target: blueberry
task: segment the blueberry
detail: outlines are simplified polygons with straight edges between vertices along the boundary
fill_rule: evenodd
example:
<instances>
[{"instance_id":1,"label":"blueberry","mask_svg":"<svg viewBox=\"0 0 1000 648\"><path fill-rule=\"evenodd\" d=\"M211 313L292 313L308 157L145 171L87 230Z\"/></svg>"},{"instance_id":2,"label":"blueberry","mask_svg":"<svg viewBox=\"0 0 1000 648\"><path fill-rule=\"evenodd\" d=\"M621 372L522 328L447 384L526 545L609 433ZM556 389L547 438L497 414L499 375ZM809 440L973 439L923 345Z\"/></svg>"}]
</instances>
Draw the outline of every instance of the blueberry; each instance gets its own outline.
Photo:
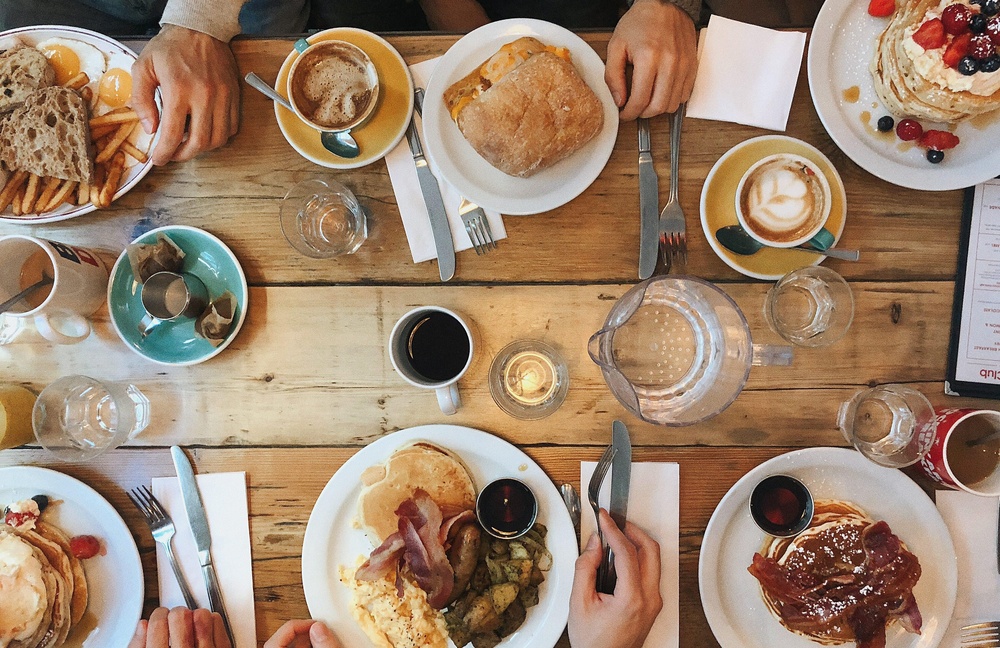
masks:
<instances>
[{"instance_id":1,"label":"blueberry","mask_svg":"<svg viewBox=\"0 0 1000 648\"><path fill-rule=\"evenodd\" d=\"M991 73L1000 70L1000 55L994 55L989 58L979 62L979 70L985 73Z\"/></svg>"},{"instance_id":2,"label":"blueberry","mask_svg":"<svg viewBox=\"0 0 1000 648\"><path fill-rule=\"evenodd\" d=\"M970 31L977 34L983 33L985 31L988 20L986 16L981 13L975 13L970 20L969 25Z\"/></svg>"},{"instance_id":3,"label":"blueberry","mask_svg":"<svg viewBox=\"0 0 1000 648\"><path fill-rule=\"evenodd\" d=\"M959 61L957 68L960 73L964 75L970 76L976 73L980 67L977 62L972 56L966 56Z\"/></svg>"},{"instance_id":4,"label":"blueberry","mask_svg":"<svg viewBox=\"0 0 1000 648\"><path fill-rule=\"evenodd\" d=\"M1000 12L1000 2L997 0L984 0L981 5L981 10L982 14L990 18Z\"/></svg>"},{"instance_id":5,"label":"blueberry","mask_svg":"<svg viewBox=\"0 0 1000 648\"><path fill-rule=\"evenodd\" d=\"M977 5L981 5L985 0L969 0L969 4L973 6Z\"/></svg>"},{"instance_id":6,"label":"blueberry","mask_svg":"<svg viewBox=\"0 0 1000 648\"><path fill-rule=\"evenodd\" d=\"M49 498L45 495L36 495L31 498L37 505L40 512L44 512L49 504Z\"/></svg>"},{"instance_id":7,"label":"blueberry","mask_svg":"<svg viewBox=\"0 0 1000 648\"><path fill-rule=\"evenodd\" d=\"M890 116L887 115L880 118L877 123L877 127L878 131L883 132L887 132L891 131L894 127L894 119Z\"/></svg>"},{"instance_id":8,"label":"blueberry","mask_svg":"<svg viewBox=\"0 0 1000 648\"><path fill-rule=\"evenodd\" d=\"M944 158L944 152L939 150L929 149L926 155L928 161L933 164L937 164L941 162Z\"/></svg>"}]
</instances>

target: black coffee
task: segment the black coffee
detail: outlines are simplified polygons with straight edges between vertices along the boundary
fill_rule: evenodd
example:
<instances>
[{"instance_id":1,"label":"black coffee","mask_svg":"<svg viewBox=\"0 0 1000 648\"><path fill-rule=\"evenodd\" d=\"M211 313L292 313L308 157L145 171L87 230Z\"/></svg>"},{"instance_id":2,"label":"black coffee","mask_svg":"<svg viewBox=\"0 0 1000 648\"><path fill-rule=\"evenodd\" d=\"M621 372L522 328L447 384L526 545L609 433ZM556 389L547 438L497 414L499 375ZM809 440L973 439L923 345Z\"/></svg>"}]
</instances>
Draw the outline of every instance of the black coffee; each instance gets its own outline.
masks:
<instances>
[{"instance_id":1,"label":"black coffee","mask_svg":"<svg viewBox=\"0 0 1000 648\"><path fill-rule=\"evenodd\" d=\"M406 355L412 368L425 379L430 382L442 382L452 379L462 371L469 359L471 351L468 334L460 322L449 314L433 310L414 322L405 336L406 342Z\"/></svg>"}]
</instances>

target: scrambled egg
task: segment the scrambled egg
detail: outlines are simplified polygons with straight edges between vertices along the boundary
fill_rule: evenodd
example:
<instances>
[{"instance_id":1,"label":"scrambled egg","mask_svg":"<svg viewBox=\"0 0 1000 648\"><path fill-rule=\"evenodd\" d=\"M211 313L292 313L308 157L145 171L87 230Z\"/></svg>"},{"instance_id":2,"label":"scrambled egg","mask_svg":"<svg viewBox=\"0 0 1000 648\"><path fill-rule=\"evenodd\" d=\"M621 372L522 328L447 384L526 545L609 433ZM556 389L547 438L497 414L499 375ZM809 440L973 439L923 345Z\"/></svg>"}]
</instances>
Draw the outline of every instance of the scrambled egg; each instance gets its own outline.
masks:
<instances>
[{"instance_id":1,"label":"scrambled egg","mask_svg":"<svg viewBox=\"0 0 1000 648\"><path fill-rule=\"evenodd\" d=\"M354 570L341 566L340 575L341 581L352 590L353 598L352 613L366 634L378 648L447 648L448 636L446 624L442 613L427 604L426 594L421 588L404 578L404 597L398 598L392 574L375 581L359 581L354 578Z\"/></svg>"}]
</instances>

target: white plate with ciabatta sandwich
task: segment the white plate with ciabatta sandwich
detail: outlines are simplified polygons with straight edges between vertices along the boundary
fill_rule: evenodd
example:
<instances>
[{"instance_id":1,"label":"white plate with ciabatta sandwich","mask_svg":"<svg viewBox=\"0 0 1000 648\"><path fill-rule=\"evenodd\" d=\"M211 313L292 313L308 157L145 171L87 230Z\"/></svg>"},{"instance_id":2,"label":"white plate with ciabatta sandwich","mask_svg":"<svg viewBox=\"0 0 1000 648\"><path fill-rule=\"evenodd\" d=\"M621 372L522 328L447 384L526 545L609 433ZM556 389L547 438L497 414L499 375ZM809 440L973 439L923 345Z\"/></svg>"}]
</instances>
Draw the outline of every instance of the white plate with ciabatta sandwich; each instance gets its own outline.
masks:
<instances>
[{"instance_id":1,"label":"white plate with ciabatta sandwich","mask_svg":"<svg viewBox=\"0 0 1000 648\"><path fill-rule=\"evenodd\" d=\"M610 157L618 131L618 110L604 80L604 61L584 40L562 27L538 20L514 19L494 22L471 32L453 45L438 63L427 86L423 109L423 125L427 152L435 167L463 196L485 208L511 215L535 214L557 208L579 195L598 177Z\"/></svg>"},{"instance_id":2,"label":"white plate with ciabatta sandwich","mask_svg":"<svg viewBox=\"0 0 1000 648\"><path fill-rule=\"evenodd\" d=\"M134 112L128 107L132 89L131 67L137 57L131 49L102 34L75 27L46 25L14 29L0 33L0 114L0 221L34 224L66 220L107 206L137 185L153 166L147 155L155 143L155 135L145 134Z\"/></svg>"},{"instance_id":3,"label":"white plate with ciabatta sandwich","mask_svg":"<svg viewBox=\"0 0 1000 648\"><path fill-rule=\"evenodd\" d=\"M578 553L574 527L556 487L536 463L516 447L486 432L452 425L428 425L392 433L363 448L336 471L320 495L307 523L302 555L303 588L311 617L328 623L345 646L445 648L464 645L510 648L550 648L556 644L566 627L575 563ZM538 503L537 514L528 533L513 540L495 540L479 526L473 511L479 490L492 481L511 477L528 486Z\"/></svg>"}]
</instances>

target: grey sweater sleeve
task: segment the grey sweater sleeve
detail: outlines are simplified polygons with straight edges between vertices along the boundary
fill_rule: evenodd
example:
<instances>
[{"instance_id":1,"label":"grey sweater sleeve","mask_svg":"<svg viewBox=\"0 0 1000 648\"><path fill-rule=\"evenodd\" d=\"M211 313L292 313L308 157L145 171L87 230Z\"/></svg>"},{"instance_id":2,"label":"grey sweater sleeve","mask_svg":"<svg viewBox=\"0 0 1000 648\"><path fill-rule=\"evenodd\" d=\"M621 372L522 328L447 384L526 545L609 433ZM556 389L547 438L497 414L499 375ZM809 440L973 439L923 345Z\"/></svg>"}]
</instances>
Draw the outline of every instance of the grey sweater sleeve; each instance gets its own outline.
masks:
<instances>
[{"instance_id":1,"label":"grey sweater sleeve","mask_svg":"<svg viewBox=\"0 0 1000 648\"><path fill-rule=\"evenodd\" d=\"M161 25L170 24L176 25L207 34L223 42L228 42L241 31L239 20L240 10L247 0L168 0L160 22Z\"/></svg>"}]
</instances>

